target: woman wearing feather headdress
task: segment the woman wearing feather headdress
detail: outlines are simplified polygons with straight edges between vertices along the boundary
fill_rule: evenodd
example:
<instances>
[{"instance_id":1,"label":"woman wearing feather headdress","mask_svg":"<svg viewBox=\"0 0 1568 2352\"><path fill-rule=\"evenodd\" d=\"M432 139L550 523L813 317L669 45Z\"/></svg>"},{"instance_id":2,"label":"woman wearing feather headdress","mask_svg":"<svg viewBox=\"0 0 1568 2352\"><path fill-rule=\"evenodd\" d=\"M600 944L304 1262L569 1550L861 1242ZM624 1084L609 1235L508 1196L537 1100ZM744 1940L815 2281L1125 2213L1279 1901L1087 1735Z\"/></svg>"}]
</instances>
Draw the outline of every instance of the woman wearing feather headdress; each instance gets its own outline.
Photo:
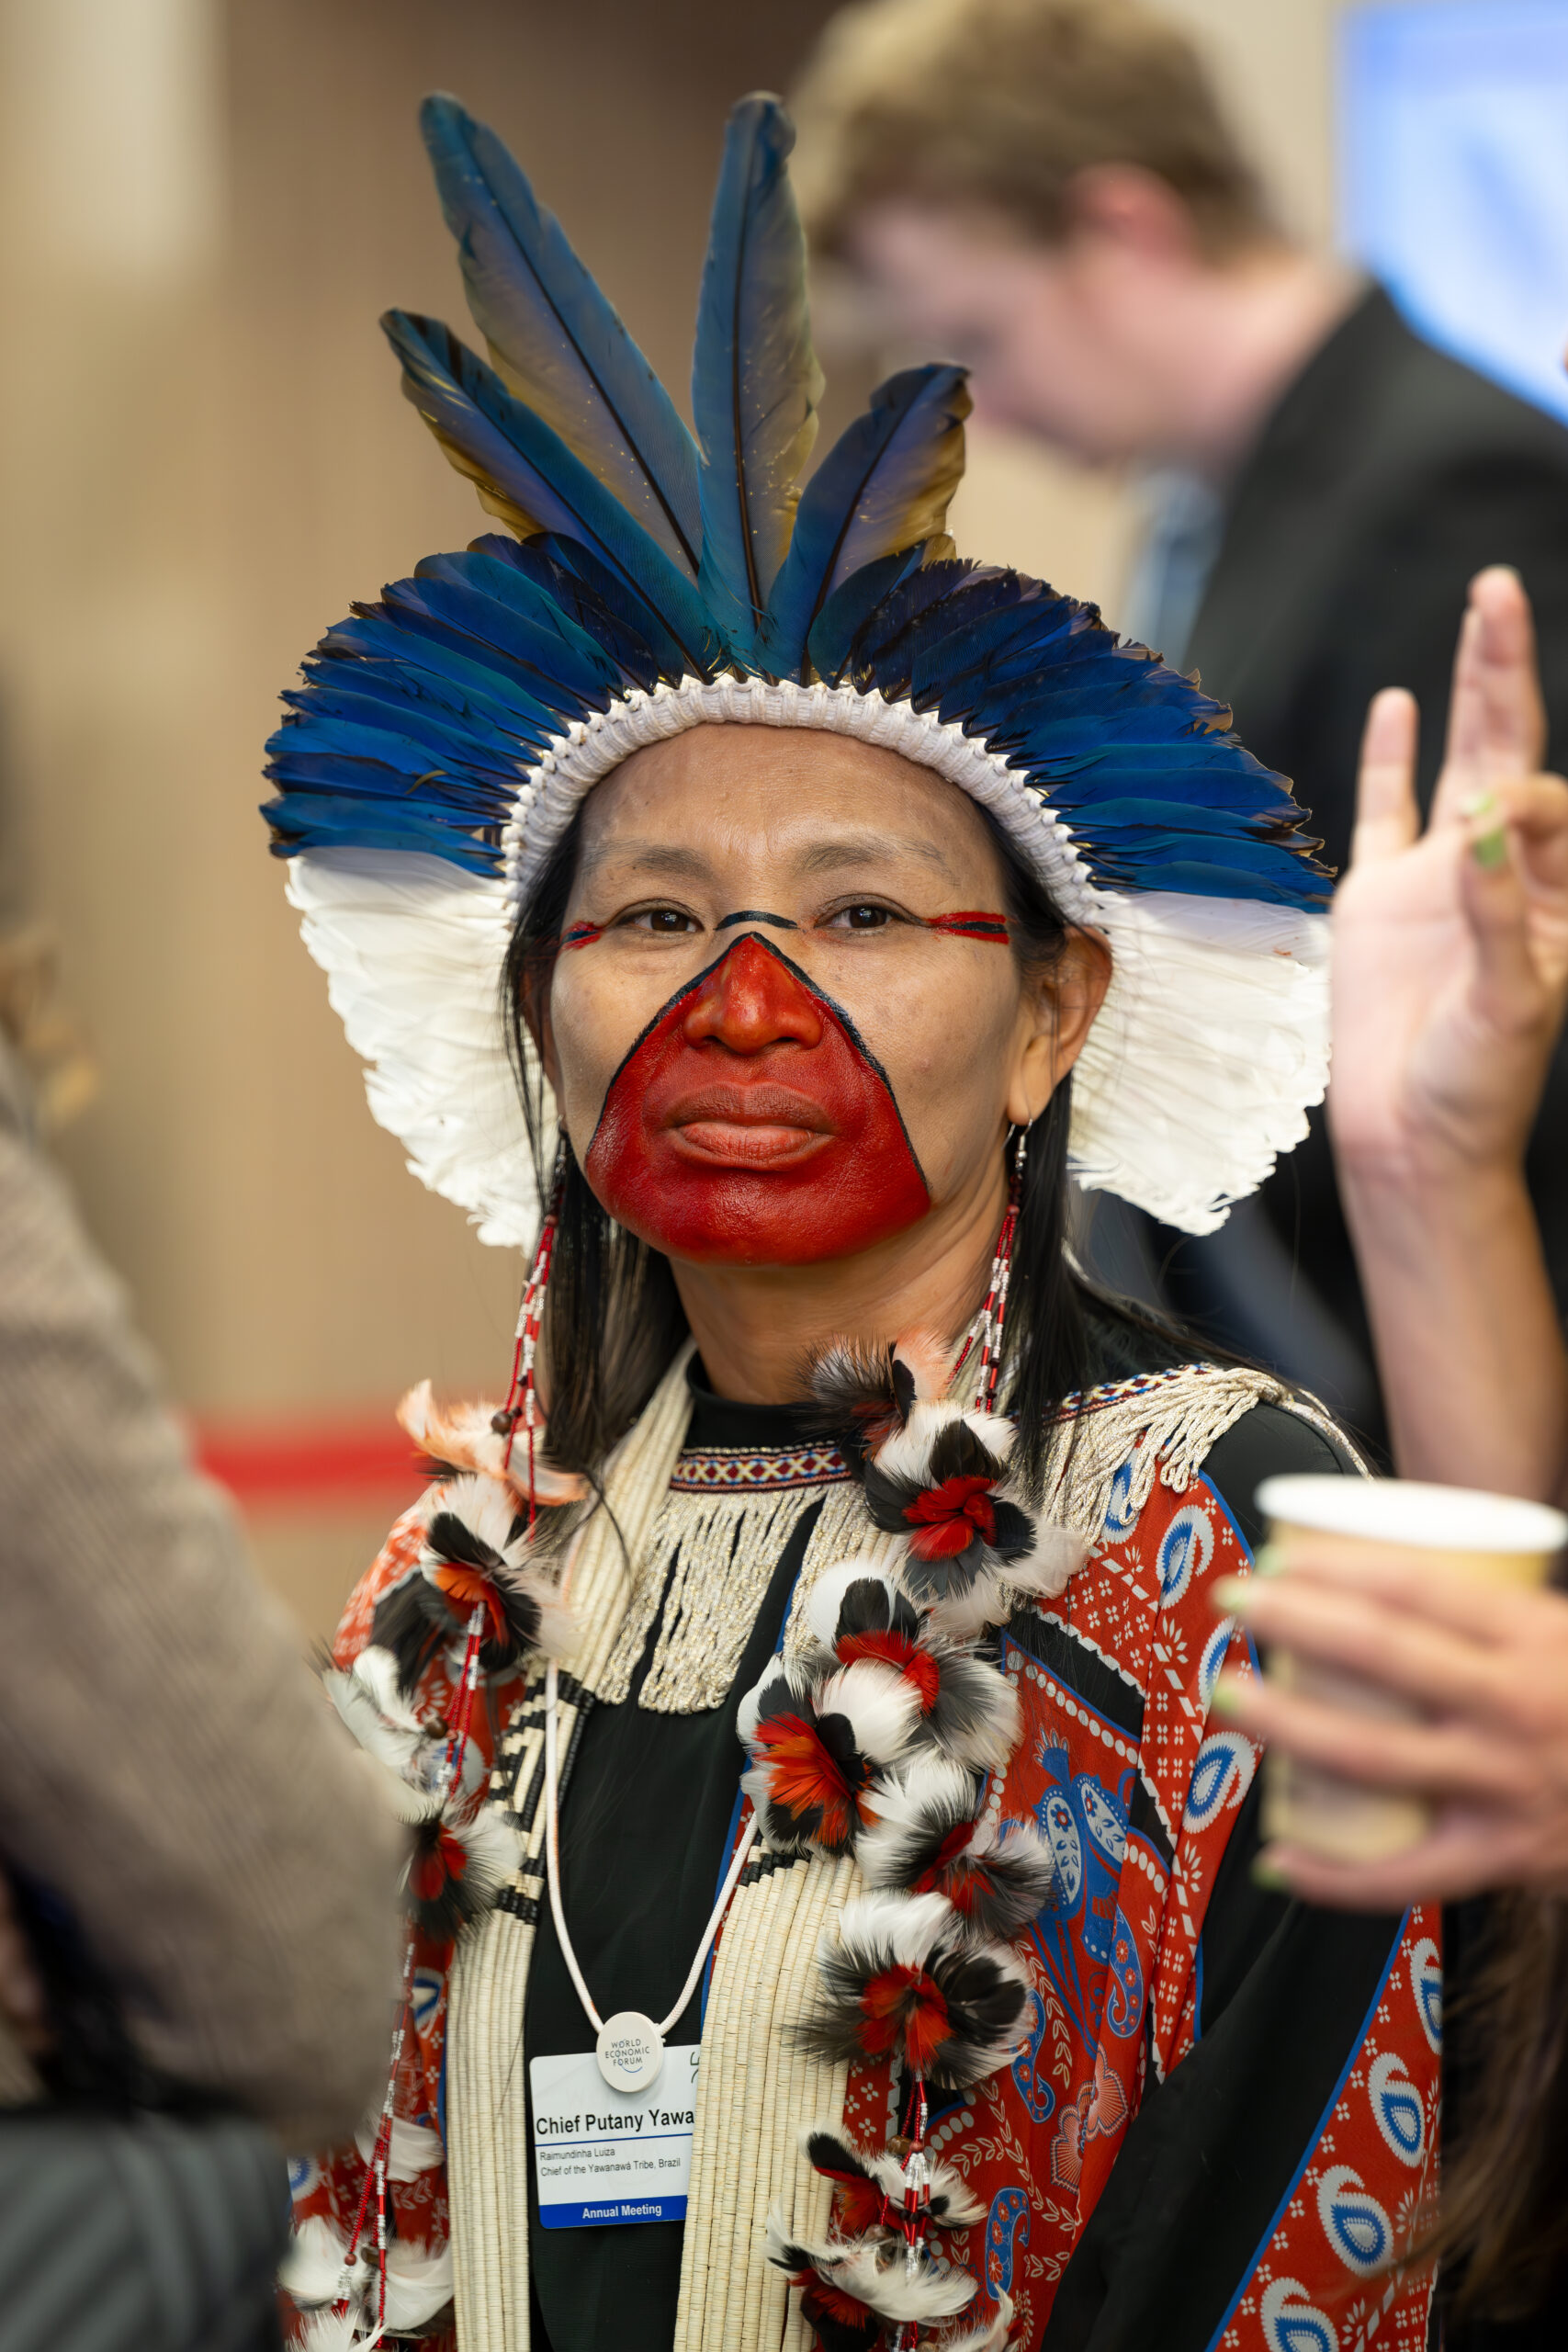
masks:
<instances>
[{"instance_id":1,"label":"woman wearing feather headdress","mask_svg":"<svg viewBox=\"0 0 1568 2352\"><path fill-rule=\"evenodd\" d=\"M1249 1563L1252 1487L1269 1470L1354 1466L1338 1433L1260 1374L1187 1361L1178 1339L1089 1291L1066 1248L1067 1176L1206 1231L1302 1133L1325 1069L1321 875L1286 785L1250 759L1199 690L1039 582L958 559L943 521L962 466L963 374L939 366L895 376L801 487L818 395L782 110L756 96L730 119L698 317L692 435L505 150L449 99L429 101L423 127L491 367L429 320L389 317L411 399L508 531L431 560L328 633L272 746L274 842L383 1121L420 1174L528 1261L512 1386L497 1407L403 1407L437 1474L348 1605L329 1682L412 1828L409 1939L383 2103L352 2149L301 2161L287 2283L303 2342L422 2341L479 2352L1032 2345L1305 2347L1424 2340L1429 2280L1395 2267L1436 2175L1438 1923L1314 1916L1254 1884L1257 1749L1208 1718L1215 1676L1250 1653L1206 1596Z\"/></svg>"}]
</instances>

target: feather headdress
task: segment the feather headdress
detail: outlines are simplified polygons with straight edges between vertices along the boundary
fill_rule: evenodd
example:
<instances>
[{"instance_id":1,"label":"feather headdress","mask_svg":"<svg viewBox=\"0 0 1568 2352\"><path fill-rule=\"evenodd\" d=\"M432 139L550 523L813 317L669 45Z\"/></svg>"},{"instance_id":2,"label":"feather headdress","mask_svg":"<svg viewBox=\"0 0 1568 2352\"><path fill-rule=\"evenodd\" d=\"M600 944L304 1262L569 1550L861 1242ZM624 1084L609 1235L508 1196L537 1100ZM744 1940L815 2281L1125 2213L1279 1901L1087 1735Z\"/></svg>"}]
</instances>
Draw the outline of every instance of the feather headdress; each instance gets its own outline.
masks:
<instances>
[{"instance_id":1,"label":"feather headdress","mask_svg":"<svg viewBox=\"0 0 1568 2352\"><path fill-rule=\"evenodd\" d=\"M423 130L489 365L436 322L395 311L384 321L412 401L506 531L425 562L326 634L270 747L272 837L352 1044L369 1062L369 1101L427 1184L470 1210L487 1241L527 1246L541 1213L498 1007L498 979L515 915L586 793L636 749L699 724L747 723L829 729L893 749L972 794L1016 844L1066 919L1103 932L1115 960L1109 997L1074 1073L1074 1172L1190 1231L1211 1230L1300 1136L1326 1076L1325 876L1312 861L1288 786L1241 748L1225 709L1073 599L1018 572L957 559L944 519L963 468L964 372L938 365L896 374L804 482L820 389L806 309L804 245L786 173L792 130L776 100L753 95L730 116L699 304L693 380L694 435L500 141L446 96L425 102Z\"/></svg>"}]
</instances>

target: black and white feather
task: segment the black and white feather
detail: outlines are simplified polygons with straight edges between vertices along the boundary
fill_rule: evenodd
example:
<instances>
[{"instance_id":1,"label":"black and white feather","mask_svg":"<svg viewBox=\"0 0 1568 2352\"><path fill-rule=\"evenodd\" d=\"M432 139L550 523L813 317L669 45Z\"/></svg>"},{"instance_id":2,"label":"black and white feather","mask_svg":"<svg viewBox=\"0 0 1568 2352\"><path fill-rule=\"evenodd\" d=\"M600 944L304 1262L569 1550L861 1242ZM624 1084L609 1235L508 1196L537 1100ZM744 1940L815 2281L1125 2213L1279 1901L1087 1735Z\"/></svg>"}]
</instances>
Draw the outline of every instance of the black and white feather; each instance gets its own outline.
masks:
<instances>
[{"instance_id":1,"label":"black and white feather","mask_svg":"<svg viewBox=\"0 0 1568 2352\"><path fill-rule=\"evenodd\" d=\"M799 2284L813 2281L858 2303L887 2323L929 2326L965 2310L976 2292L975 2278L921 2245L910 2249L901 2235L884 2234L854 2240L831 2239L817 2244L792 2239L776 2211L767 2222L766 2257Z\"/></svg>"},{"instance_id":2,"label":"black and white feather","mask_svg":"<svg viewBox=\"0 0 1568 2352\"><path fill-rule=\"evenodd\" d=\"M908 1752L919 1714L919 1691L893 1665L863 1658L844 1667L829 1659L824 1671L808 1664L773 1665L740 1705L737 1727L750 1761L740 1784L760 1815L764 1840L775 1850L804 1851L813 1845L834 1854L852 1849L866 1814L866 1797L879 1774Z\"/></svg>"},{"instance_id":3,"label":"black and white feather","mask_svg":"<svg viewBox=\"0 0 1568 2352\"><path fill-rule=\"evenodd\" d=\"M875 2151L860 2147L836 2130L819 2128L801 2133L801 2146L813 2168L840 2188L843 2210L842 2234L852 2237L878 2224L886 2207L896 2214L902 2207L908 2185L904 2162L889 2149ZM975 2197L956 2167L927 2153L927 2213L935 2225L950 2228L969 2227L985 2217L986 2205Z\"/></svg>"},{"instance_id":4,"label":"black and white feather","mask_svg":"<svg viewBox=\"0 0 1568 2352\"><path fill-rule=\"evenodd\" d=\"M1032 1824L1018 1820L998 1825L976 1820L976 1789L970 1772L939 1756L922 1756L877 1785L866 1802L874 1818L863 1833L856 1850L867 1886L874 1889L945 1895L976 1936L1008 1941L1047 1907L1054 1892L1054 1864L1050 1848Z\"/></svg>"},{"instance_id":5,"label":"black and white feather","mask_svg":"<svg viewBox=\"0 0 1568 2352\"><path fill-rule=\"evenodd\" d=\"M807 1623L820 1653L843 1661L876 1657L895 1666L915 1684L921 1704L915 1739L980 1770L1002 1770L1010 1758L1018 1736L1019 1703L1015 1686L968 1643L944 1634L927 1612L919 1611L895 1577L868 1559L854 1559L827 1571L811 1589L807 1610Z\"/></svg>"},{"instance_id":6,"label":"black and white feather","mask_svg":"<svg viewBox=\"0 0 1568 2352\"><path fill-rule=\"evenodd\" d=\"M818 2005L795 2030L804 2046L831 2062L887 2059L938 2086L965 2089L1008 2064L1017 2049L1029 1987L1019 1960L1000 1946L976 1944L956 1908L942 1895L878 1893L853 1898L818 1945Z\"/></svg>"}]
</instances>

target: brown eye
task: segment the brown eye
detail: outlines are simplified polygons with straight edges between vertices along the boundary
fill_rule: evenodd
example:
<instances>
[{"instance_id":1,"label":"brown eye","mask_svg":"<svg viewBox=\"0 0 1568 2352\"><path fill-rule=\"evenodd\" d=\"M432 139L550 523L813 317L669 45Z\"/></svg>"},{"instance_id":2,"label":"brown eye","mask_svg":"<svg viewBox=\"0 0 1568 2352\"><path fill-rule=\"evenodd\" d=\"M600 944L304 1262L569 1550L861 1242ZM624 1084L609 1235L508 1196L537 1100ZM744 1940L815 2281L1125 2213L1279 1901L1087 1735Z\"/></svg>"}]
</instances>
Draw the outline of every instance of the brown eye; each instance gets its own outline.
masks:
<instances>
[{"instance_id":1,"label":"brown eye","mask_svg":"<svg viewBox=\"0 0 1568 2352\"><path fill-rule=\"evenodd\" d=\"M835 919L850 931L869 932L886 927L892 919L890 911L885 907L867 902L842 908Z\"/></svg>"},{"instance_id":2,"label":"brown eye","mask_svg":"<svg viewBox=\"0 0 1568 2352\"><path fill-rule=\"evenodd\" d=\"M694 919L681 910L669 907L661 907L645 910L633 921L645 924L649 931L658 935L682 935L697 928Z\"/></svg>"}]
</instances>

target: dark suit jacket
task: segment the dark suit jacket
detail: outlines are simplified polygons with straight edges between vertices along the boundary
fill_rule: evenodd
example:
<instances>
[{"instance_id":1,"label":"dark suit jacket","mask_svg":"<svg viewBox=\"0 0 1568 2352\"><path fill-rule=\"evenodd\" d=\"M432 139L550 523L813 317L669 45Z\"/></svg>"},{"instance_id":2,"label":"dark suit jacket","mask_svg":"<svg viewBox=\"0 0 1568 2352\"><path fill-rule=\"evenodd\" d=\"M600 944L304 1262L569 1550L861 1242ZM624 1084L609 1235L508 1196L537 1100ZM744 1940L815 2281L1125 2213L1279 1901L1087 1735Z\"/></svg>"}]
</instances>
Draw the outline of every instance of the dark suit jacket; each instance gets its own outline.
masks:
<instances>
[{"instance_id":1,"label":"dark suit jacket","mask_svg":"<svg viewBox=\"0 0 1568 2352\"><path fill-rule=\"evenodd\" d=\"M1292 777L1337 868L1348 858L1359 735L1371 695L1388 684L1409 687L1422 705L1420 789L1426 806L1440 763L1455 639L1470 577L1499 560L1516 565L1535 605L1550 726L1549 764L1568 773L1568 429L1413 334L1382 290L1373 288L1320 348L1280 401L1233 489L1221 548L1183 661L1199 668L1205 688L1233 706L1241 738L1258 757ZM1379 1422L1367 1343L1357 1281L1319 1114L1311 1140L1282 1162L1263 1193L1263 1216L1241 1217L1209 1243L1179 1242L1169 1277L1175 1305L1224 1337L1318 1388L1372 1435ZM1561 1056L1531 1152L1532 1185L1559 1299L1568 1301L1568 1056Z\"/></svg>"}]
</instances>

